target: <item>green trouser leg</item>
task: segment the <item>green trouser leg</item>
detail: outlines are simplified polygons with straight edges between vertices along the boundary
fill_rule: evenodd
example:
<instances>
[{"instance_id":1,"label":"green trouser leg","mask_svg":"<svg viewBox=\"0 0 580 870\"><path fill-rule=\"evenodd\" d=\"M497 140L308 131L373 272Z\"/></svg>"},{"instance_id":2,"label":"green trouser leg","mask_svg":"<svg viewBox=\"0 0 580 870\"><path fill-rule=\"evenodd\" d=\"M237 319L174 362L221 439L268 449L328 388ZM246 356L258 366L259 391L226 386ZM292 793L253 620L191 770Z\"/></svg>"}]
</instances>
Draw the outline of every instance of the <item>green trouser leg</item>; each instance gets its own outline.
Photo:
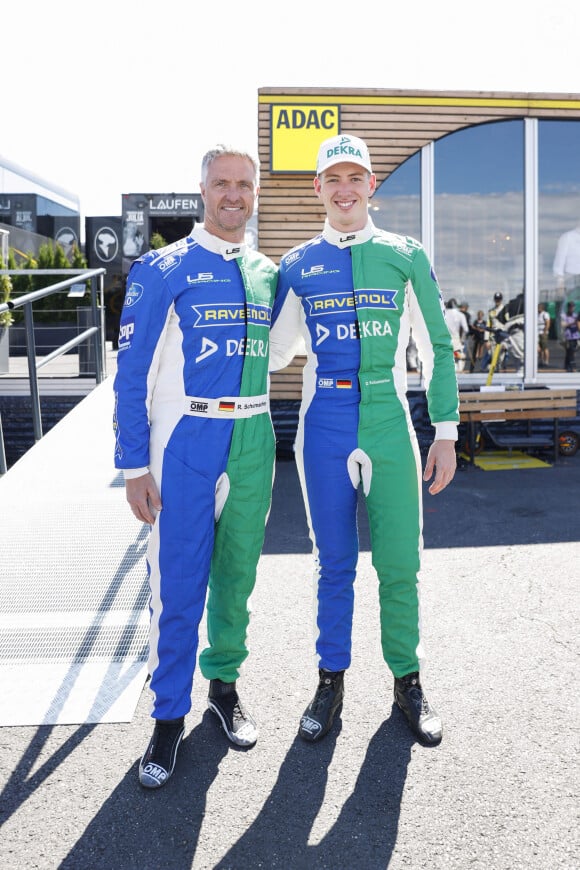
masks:
<instances>
[{"instance_id":1,"label":"green trouser leg","mask_svg":"<svg viewBox=\"0 0 580 870\"><path fill-rule=\"evenodd\" d=\"M233 682L238 678L240 666L247 656L246 637L249 620L248 599L255 585L257 564L262 550L266 524L271 502L274 465L274 441L271 421L267 413L249 419L236 421L227 469L230 486L228 498L216 524L214 548L208 588L207 617L208 646L201 654L199 660L200 670L205 678Z\"/></svg>"},{"instance_id":2,"label":"green trouser leg","mask_svg":"<svg viewBox=\"0 0 580 870\"><path fill-rule=\"evenodd\" d=\"M359 444L372 460L372 475L371 486L366 501L371 539L372 559L379 581L381 640L383 656L395 678L419 670L419 645L420 639L419 616L418 574L420 567L420 549L422 545L421 467L420 456L414 433L410 436L406 419L402 417L389 423L371 424L363 412L359 429Z\"/></svg>"}]
</instances>

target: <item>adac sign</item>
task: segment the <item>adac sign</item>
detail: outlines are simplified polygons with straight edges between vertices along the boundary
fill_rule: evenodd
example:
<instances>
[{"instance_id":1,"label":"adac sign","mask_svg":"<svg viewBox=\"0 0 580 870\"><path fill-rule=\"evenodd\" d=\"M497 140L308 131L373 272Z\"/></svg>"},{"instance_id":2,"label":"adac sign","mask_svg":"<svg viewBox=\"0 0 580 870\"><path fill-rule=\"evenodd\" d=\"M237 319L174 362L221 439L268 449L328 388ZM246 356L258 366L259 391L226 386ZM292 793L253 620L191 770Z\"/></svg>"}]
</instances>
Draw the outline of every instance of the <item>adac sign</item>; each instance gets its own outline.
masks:
<instances>
[{"instance_id":1,"label":"adac sign","mask_svg":"<svg viewBox=\"0 0 580 870\"><path fill-rule=\"evenodd\" d=\"M337 135L340 131L340 114L338 105L291 104L291 105L271 105L271 172L302 172L315 173L318 147L324 139Z\"/></svg>"}]
</instances>

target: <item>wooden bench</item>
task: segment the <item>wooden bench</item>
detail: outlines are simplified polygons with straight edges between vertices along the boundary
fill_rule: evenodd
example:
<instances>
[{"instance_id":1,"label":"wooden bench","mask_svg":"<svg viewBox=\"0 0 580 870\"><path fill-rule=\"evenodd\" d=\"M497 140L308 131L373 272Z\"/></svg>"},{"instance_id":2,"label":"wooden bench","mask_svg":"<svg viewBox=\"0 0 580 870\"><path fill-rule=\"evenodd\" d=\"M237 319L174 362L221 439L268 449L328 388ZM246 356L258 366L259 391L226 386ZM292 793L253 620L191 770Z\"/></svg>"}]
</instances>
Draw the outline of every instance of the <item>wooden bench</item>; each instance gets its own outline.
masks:
<instances>
[{"instance_id":1,"label":"wooden bench","mask_svg":"<svg viewBox=\"0 0 580 870\"><path fill-rule=\"evenodd\" d=\"M559 420L563 418L573 418L578 416L576 389L549 389L509 390L484 392L476 391L463 391L459 393L459 403L460 421L468 424L468 438L466 446L472 465L476 448L476 424L481 424L494 444L501 449L526 448L554 448L554 461L558 460L559 444ZM532 420L553 420L552 432L548 435L532 432ZM487 424L504 423L508 421L527 421L527 430L523 432L503 426L492 430Z\"/></svg>"}]
</instances>

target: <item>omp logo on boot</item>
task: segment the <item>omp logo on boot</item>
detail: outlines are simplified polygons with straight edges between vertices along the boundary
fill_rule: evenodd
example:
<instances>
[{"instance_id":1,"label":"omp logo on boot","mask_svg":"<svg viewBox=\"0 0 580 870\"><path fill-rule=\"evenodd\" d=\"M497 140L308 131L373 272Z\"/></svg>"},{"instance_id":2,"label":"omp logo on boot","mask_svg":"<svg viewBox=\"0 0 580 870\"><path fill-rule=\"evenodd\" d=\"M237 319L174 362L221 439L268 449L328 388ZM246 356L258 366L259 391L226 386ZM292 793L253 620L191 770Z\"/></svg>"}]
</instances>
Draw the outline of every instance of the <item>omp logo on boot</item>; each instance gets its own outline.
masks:
<instances>
[{"instance_id":1,"label":"omp logo on boot","mask_svg":"<svg viewBox=\"0 0 580 870\"><path fill-rule=\"evenodd\" d=\"M301 728L305 731L310 734L315 734L322 729L320 723L308 717L303 717L301 721Z\"/></svg>"},{"instance_id":2,"label":"omp logo on boot","mask_svg":"<svg viewBox=\"0 0 580 870\"><path fill-rule=\"evenodd\" d=\"M143 768L143 772L148 775L160 782L163 782L167 777L167 772L163 768L158 766L151 763L149 763Z\"/></svg>"}]
</instances>

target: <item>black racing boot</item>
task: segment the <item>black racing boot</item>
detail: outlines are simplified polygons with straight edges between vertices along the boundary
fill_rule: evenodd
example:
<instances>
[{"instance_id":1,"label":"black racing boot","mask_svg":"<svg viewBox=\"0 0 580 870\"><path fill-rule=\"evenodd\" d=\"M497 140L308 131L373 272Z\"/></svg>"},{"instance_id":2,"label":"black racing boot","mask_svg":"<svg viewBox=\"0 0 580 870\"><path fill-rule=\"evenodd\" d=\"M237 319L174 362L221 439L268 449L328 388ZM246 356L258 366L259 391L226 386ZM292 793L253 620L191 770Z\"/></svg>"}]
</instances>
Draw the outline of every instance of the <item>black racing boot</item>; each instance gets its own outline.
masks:
<instances>
[{"instance_id":1,"label":"black racing boot","mask_svg":"<svg viewBox=\"0 0 580 870\"><path fill-rule=\"evenodd\" d=\"M153 789L163 786L171 776L174 770L178 749L184 734L184 717L172 720L156 720L154 732L147 748L140 762L139 769L139 779L142 786Z\"/></svg>"},{"instance_id":2,"label":"black racing boot","mask_svg":"<svg viewBox=\"0 0 580 870\"><path fill-rule=\"evenodd\" d=\"M430 745L436 745L440 743L442 738L442 725L441 720L435 710L429 703L421 687L419 672L414 672L400 678L395 678L394 689L395 702L404 714L413 733L424 743Z\"/></svg>"},{"instance_id":3,"label":"black racing boot","mask_svg":"<svg viewBox=\"0 0 580 870\"><path fill-rule=\"evenodd\" d=\"M258 737L258 729L255 720L244 708L239 698L236 688L236 682L226 683L218 679L210 680L208 700L208 708L217 715L229 740L237 745L247 747L253 746L256 742Z\"/></svg>"},{"instance_id":4,"label":"black racing boot","mask_svg":"<svg viewBox=\"0 0 580 870\"><path fill-rule=\"evenodd\" d=\"M317 741L327 734L331 727L336 713L341 710L344 694L344 671L335 672L319 669L319 685L312 700L301 718L299 730L299 735L305 740L311 742Z\"/></svg>"}]
</instances>

